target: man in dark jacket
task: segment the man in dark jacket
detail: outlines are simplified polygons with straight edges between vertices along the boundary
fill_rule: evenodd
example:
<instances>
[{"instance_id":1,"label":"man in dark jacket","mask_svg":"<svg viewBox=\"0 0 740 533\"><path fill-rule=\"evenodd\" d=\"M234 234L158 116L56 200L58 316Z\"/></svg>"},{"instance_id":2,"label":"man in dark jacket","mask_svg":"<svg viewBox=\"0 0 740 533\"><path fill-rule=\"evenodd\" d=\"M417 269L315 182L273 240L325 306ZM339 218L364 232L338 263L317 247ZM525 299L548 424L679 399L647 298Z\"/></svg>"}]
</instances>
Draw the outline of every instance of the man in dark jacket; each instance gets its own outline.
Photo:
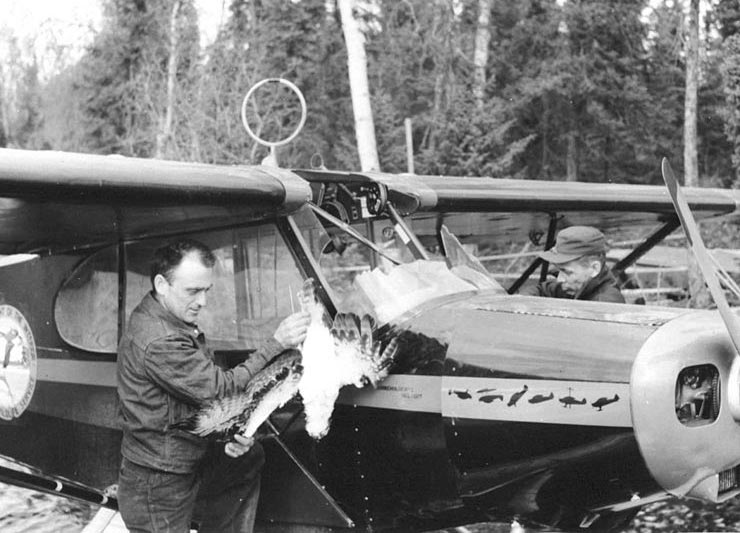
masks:
<instances>
[{"instance_id":1,"label":"man in dark jacket","mask_svg":"<svg viewBox=\"0 0 740 533\"><path fill-rule=\"evenodd\" d=\"M556 266L559 272L558 277L533 286L526 286L519 292L521 294L594 301L626 303L614 277L606 266L607 243L603 234L595 228L586 226L573 226L562 230L558 233L554 247L539 254L541 258Z\"/></svg>"},{"instance_id":2,"label":"man in dark jacket","mask_svg":"<svg viewBox=\"0 0 740 533\"><path fill-rule=\"evenodd\" d=\"M224 446L169 426L194 413L203 402L239 393L244 390L252 376L283 350L300 344L305 337L309 319L307 313L295 313L282 322L271 339L252 354L247 361L229 370L218 367L197 324L199 312L206 304L206 294L212 285L215 256L204 244L185 238L157 250L151 272L152 290L134 310L118 349L118 395L123 436L121 451L123 457L119 477L118 500L123 521L131 532L188 532L193 518L200 523L200 533L223 531L252 532L259 493L260 470L265 458L260 445L238 435Z\"/></svg>"}]
</instances>

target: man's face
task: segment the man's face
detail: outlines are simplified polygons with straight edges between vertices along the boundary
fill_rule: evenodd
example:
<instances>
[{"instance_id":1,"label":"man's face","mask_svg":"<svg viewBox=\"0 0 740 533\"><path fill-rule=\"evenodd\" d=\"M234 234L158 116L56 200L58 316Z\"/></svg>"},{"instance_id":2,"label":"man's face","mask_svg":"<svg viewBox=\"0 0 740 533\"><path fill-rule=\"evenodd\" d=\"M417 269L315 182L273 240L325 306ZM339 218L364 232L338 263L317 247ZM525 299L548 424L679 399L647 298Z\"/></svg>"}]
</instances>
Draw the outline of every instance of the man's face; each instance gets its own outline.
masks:
<instances>
[{"instance_id":1,"label":"man's face","mask_svg":"<svg viewBox=\"0 0 740 533\"><path fill-rule=\"evenodd\" d=\"M562 287L565 292L571 295L575 295L585 283L599 274L601 266L599 261L591 261L585 262L580 258L558 265L559 273L558 278L562 283Z\"/></svg>"},{"instance_id":2,"label":"man's face","mask_svg":"<svg viewBox=\"0 0 740 533\"><path fill-rule=\"evenodd\" d=\"M180 264L173 271L170 283L165 277L160 275L156 276L154 284L160 303L178 318L187 323L194 324L197 320L200 310L206 306L206 294L212 286L213 269L203 265L198 255L193 252L184 257Z\"/></svg>"}]
</instances>

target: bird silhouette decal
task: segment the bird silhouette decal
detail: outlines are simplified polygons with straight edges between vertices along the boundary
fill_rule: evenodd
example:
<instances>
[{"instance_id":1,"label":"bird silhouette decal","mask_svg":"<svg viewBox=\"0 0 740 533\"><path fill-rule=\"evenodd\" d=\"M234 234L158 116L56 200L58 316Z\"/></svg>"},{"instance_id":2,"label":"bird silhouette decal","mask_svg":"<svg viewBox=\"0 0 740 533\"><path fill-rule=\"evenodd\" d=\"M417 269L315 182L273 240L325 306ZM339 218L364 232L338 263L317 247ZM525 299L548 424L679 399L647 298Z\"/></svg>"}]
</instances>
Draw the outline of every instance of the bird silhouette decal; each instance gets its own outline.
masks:
<instances>
[{"instance_id":1,"label":"bird silhouette decal","mask_svg":"<svg viewBox=\"0 0 740 533\"><path fill-rule=\"evenodd\" d=\"M531 404L535 404L540 403L554 399L554 393L550 391L550 394L546 396L541 394L534 395L534 396L527 401Z\"/></svg>"},{"instance_id":2,"label":"bird silhouette decal","mask_svg":"<svg viewBox=\"0 0 740 533\"><path fill-rule=\"evenodd\" d=\"M515 393L511 396L507 404L507 406L516 406L516 405L519 400L528 390L528 387L525 383L522 390Z\"/></svg>"},{"instance_id":3,"label":"bird silhouette decal","mask_svg":"<svg viewBox=\"0 0 740 533\"><path fill-rule=\"evenodd\" d=\"M252 378L244 392L233 396L206 402L194 415L170 426L201 436L213 434L230 436L236 433L251 437L271 413L299 393L303 402L307 431L312 438L321 439L328 431L335 402L342 387L348 385L362 387L368 384L373 386L386 377L397 351L398 342L395 330L389 327L376 328L374 319L368 314L361 317L351 313L338 313L332 323L326 310L316 296L313 280L307 279L298 295L301 306L311 317L306 337L300 350L288 350Z\"/></svg>"},{"instance_id":4,"label":"bird silhouette decal","mask_svg":"<svg viewBox=\"0 0 740 533\"><path fill-rule=\"evenodd\" d=\"M495 401L496 400L501 400L503 403L504 396L501 394L488 394L478 397L478 401L485 403L489 403L489 404Z\"/></svg>"},{"instance_id":5,"label":"bird silhouette decal","mask_svg":"<svg viewBox=\"0 0 740 533\"><path fill-rule=\"evenodd\" d=\"M462 390L451 389L448 391L448 395L452 395L452 394L456 395L459 399L469 399L472 397L468 389Z\"/></svg>"},{"instance_id":6,"label":"bird silhouette decal","mask_svg":"<svg viewBox=\"0 0 740 533\"><path fill-rule=\"evenodd\" d=\"M614 394L613 398L601 397L590 405L598 409L598 411L602 411L604 406L619 401L620 397L616 394Z\"/></svg>"}]
</instances>

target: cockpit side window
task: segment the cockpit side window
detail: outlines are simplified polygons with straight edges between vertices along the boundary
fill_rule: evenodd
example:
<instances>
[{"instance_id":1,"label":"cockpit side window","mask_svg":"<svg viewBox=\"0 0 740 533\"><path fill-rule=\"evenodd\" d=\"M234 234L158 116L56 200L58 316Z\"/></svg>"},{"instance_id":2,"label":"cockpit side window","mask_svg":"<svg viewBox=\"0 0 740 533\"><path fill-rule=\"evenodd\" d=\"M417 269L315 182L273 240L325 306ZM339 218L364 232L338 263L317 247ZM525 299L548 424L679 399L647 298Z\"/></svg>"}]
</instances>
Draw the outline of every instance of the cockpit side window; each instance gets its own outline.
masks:
<instances>
[{"instance_id":1,"label":"cockpit side window","mask_svg":"<svg viewBox=\"0 0 740 533\"><path fill-rule=\"evenodd\" d=\"M303 280L292 254L274 224L262 224L257 226L192 235L193 237L209 246L217 257L214 273L214 286L208 293L207 305L201 312L198 325L205 333L212 347L221 350L246 350L258 347L260 343L272 336L278 324L298 306L296 295ZM132 243L126 246L126 314L129 315L151 288L149 265L155 249L168 241L157 239Z\"/></svg>"},{"instance_id":2,"label":"cockpit side window","mask_svg":"<svg viewBox=\"0 0 740 533\"><path fill-rule=\"evenodd\" d=\"M239 253L236 270L239 277L236 285L245 293L240 301L240 337L246 340L250 346L255 347L272 336L280 322L288 315L300 309L297 294L303 284L303 278L294 258L280 233L274 225L262 225L242 229L237 233Z\"/></svg>"},{"instance_id":3,"label":"cockpit side window","mask_svg":"<svg viewBox=\"0 0 740 533\"><path fill-rule=\"evenodd\" d=\"M238 342L236 306L234 283L233 256L231 232L219 232L197 235L193 237L210 247L216 256L216 263L214 269L214 284L208 294L206 307L202 310L199 319L199 325L210 340L228 344ZM126 307L125 312L127 321L131 313L152 288L150 278L150 264L155 250L167 243L171 239L153 239L130 243L125 246L126 268L126 292L125 297Z\"/></svg>"},{"instance_id":4,"label":"cockpit side window","mask_svg":"<svg viewBox=\"0 0 740 533\"><path fill-rule=\"evenodd\" d=\"M109 353L116 352L118 328L117 324L118 302L118 255L116 246L111 246L94 253L79 264L57 294L54 311L55 320L59 334L70 345L87 351Z\"/></svg>"},{"instance_id":5,"label":"cockpit side window","mask_svg":"<svg viewBox=\"0 0 740 533\"><path fill-rule=\"evenodd\" d=\"M218 350L250 350L273 335L278 323L299 307L296 295L304 281L293 255L274 224L263 224L258 226L192 235L212 249L217 258L214 273L214 284L208 295L207 305L200 314L199 325L208 338L211 346ZM55 319L60 336L73 347L93 352L116 353L118 340L119 260L117 246L110 246L95 253L81 262L59 291L55 305ZM154 251L169 240L163 239L150 239L124 244L125 278L124 313L126 319L151 289L150 264Z\"/></svg>"}]
</instances>

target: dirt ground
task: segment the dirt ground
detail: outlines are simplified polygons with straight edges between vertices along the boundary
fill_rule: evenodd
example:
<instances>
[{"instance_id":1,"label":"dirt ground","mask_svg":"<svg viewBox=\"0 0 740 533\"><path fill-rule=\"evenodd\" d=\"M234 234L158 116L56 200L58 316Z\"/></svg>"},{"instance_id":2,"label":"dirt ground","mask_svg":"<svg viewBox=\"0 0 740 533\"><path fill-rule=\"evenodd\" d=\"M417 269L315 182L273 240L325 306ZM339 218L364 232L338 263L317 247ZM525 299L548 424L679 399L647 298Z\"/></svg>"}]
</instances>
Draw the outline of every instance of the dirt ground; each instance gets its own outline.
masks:
<instances>
[{"instance_id":1,"label":"dirt ground","mask_svg":"<svg viewBox=\"0 0 740 533\"><path fill-rule=\"evenodd\" d=\"M736 532L740 531L740 498L735 498L723 503L715 505L691 500L676 500L656 503L646 506L635 518L629 528L625 529L624 533L684 532Z\"/></svg>"}]
</instances>

